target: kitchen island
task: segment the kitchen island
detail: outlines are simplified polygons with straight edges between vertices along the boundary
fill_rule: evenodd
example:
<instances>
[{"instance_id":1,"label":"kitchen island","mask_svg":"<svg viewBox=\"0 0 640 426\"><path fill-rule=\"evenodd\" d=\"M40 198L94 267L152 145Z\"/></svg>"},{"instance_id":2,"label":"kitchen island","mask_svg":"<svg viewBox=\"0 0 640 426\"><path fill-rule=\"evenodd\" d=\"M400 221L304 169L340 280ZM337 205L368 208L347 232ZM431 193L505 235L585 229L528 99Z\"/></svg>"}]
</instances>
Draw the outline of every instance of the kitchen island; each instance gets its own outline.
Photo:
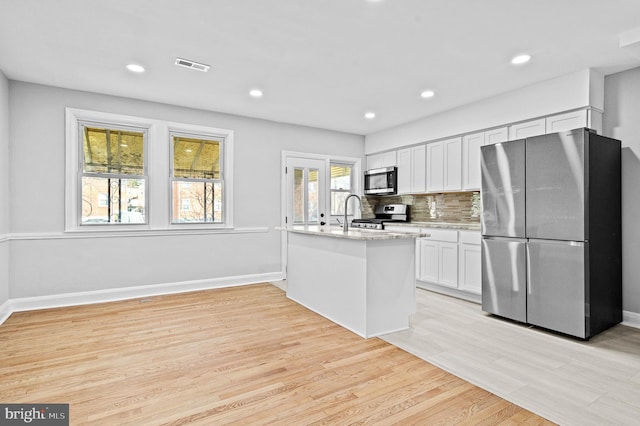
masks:
<instances>
[{"instance_id":1,"label":"kitchen island","mask_svg":"<svg viewBox=\"0 0 640 426\"><path fill-rule=\"evenodd\" d=\"M346 232L337 227L297 226L286 228L288 252L287 279L287 297L363 337L368 338L409 328L409 315L415 312L415 239L418 234L352 229Z\"/></svg>"}]
</instances>

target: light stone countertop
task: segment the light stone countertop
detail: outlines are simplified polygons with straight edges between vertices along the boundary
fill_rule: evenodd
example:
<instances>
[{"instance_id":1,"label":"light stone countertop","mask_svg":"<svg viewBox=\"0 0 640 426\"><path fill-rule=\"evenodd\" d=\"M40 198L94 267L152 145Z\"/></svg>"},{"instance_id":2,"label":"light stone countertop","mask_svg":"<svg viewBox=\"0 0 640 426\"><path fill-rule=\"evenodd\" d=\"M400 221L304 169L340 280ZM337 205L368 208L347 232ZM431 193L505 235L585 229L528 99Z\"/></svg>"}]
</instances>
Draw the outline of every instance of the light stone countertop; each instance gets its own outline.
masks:
<instances>
[{"instance_id":1,"label":"light stone countertop","mask_svg":"<svg viewBox=\"0 0 640 426\"><path fill-rule=\"evenodd\" d=\"M301 226L280 227L276 227L276 229L290 232L308 234L329 237L358 240L378 240L401 239L417 238L427 236L429 234L419 233L410 233L392 232L381 230L361 229L351 228L345 233L341 227L335 226Z\"/></svg>"},{"instance_id":2,"label":"light stone countertop","mask_svg":"<svg viewBox=\"0 0 640 426\"><path fill-rule=\"evenodd\" d=\"M386 225L396 227L438 228L443 229L462 230L481 231L480 223L471 223L449 222L390 222Z\"/></svg>"}]
</instances>

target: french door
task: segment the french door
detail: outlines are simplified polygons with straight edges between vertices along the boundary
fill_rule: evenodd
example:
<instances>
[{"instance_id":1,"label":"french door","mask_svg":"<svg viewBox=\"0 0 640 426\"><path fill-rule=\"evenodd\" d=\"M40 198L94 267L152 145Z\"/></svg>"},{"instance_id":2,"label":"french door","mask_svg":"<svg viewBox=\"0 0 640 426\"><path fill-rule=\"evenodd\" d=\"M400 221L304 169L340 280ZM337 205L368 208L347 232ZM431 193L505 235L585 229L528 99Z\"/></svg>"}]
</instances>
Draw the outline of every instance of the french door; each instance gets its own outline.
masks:
<instances>
[{"instance_id":1,"label":"french door","mask_svg":"<svg viewBox=\"0 0 640 426\"><path fill-rule=\"evenodd\" d=\"M327 194L326 189L326 171L327 167L326 160L305 158L287 157L286 162L286 210L284 222L286 226L297 225L323 225L328 222L326 215Z\"/></svg>"}]
</instances>

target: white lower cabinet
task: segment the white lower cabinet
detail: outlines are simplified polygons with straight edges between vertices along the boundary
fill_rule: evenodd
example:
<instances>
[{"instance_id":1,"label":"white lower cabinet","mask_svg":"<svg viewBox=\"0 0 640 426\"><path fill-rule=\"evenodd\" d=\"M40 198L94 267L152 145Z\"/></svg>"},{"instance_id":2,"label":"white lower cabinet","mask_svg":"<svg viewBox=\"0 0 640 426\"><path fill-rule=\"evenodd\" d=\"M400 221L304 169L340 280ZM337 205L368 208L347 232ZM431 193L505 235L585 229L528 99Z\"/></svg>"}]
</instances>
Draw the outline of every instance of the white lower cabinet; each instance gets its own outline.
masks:
<instances>
[{"instance_id":1,"label":"white lower cabinet","mask_svg":"<svg viewBox=\"0 0 640 426\"><path fill-rule=\"evenodd\" d=\"M481 255L480 232L460 231L460 241L458 249L459 268L458 279L458 286L460 290L477 294L481 294Z\"/></svg>"},{"instance_id":2,"label":"white lower cabinet","mask_svg":"<svg viewBox=\"0 0 640 426\"><path fill-rule=\"evenodd\" d=\"M418 280L451 287L457 287L458 279L458 231L435 229L423 229L429 236L418 239L419 249L419 269L417 278Z\"/></svg>"},{"instance_id":3,"label":"white lower cabinet","mask_svg":"<svg viewBox=\"0 0 640 426\"><path fill-rule=\"evenodd\" d=\"M439 242L438 246L439 252L439 284L452 287L457 287L458 283L458 245L455 243Z\"/></svg>"},{"instance_id":4,"label":"white lower cabinet","mask_svg":"<svg viewBox=\"0 0 640 426\"><path fill-rule=\"evenodd\" d=\"M480 231L461 231L430 228L421 228L422 232L430 236L417 239L417 269L416 273L417 285L430 290L441 291L448 294L478 301L481 290L481 268Z\"/></svg>"},{"instance_id":5,"label":"white lower cabinet","mask_svg":"<svg viewBox=\"0 0 640 426\"><path fill-rule=\"evenodd\" d=\"M419 248L419 265L417 279L423 281L438 283L440 274L439 271L439 242L430 240L426 238L422 238L418 240Z\"/></svg>"}]
</instances>

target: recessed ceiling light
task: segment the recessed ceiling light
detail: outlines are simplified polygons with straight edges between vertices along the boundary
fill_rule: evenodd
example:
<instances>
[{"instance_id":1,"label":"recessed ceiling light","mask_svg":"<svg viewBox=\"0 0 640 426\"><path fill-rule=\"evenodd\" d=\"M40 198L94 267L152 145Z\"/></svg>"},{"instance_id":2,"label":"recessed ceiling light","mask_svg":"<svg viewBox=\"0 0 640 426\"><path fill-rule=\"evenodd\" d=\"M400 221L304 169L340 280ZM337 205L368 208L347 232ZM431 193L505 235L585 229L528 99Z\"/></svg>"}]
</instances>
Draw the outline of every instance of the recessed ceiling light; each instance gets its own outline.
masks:
<instances>
[{"instance_id":1,"label":"recessed ceiling light","mask_svg":"<svg viewBox=\"0 0 640 426\"><path fill-rule=\"evenodd\" d=\"M373 112L368 112L363 116L367 119L371 119L370 120L375 118L376 114Z\"/></svg>"},{"instance_id":2,"label":"recessed ceiling light","mask_svg":"<svg viewBox=\"0 0 640 426\"><path fill-rule=\"evenodd\" d=\"M431 90L426 90L422 92L421 92L420 96L423 98L430 98L434 96L435 94L435 92Z\"/></svg>"},{"instance_id":3,"label":"recessed ceiling light","mask_svg":"<svg viewBox=\"0 0 640 426\"><path fill-rule=\"evenodd\" d=\"M126 68L130 71L136 73L141 73L145 72L145 68L142 66L138 64L132 64L134 63L126 65Z\"/></svg>"},{"instance_id":4,"label":"recessed ceiling light","mask_svg":"<svg viewBox=\"0 0 640 426\"><path fill-rule=\"evenodd\" d=\"M511 61L512 64L517 65L523 64L528 62L531 58L531 56L527 54L523 54L521 55L515 56Z\"/></svg>"},{"instance_id":5,"label":"recessed ceiling light","mask_svg":"<svg viewBox=\"0 0 640 426\"><path fill-rule=\"evenodd\" d=\"M253 89L248 93L253 97L258 98L263 96L263 92L261 90L257 89Z\"/></svg>"}]
</instances>

